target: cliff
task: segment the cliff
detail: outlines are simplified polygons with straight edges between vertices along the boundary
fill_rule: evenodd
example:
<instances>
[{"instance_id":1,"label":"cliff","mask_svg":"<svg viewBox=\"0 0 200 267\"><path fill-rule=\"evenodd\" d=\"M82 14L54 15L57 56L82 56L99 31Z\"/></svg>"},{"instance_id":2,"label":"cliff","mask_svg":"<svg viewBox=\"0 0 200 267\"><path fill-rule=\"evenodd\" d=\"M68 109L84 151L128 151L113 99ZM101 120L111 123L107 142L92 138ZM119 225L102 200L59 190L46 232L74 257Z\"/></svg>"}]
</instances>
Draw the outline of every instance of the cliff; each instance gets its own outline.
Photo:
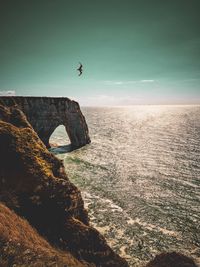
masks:
<instances>
[{"instance_id":1,"label":"cliff","mask_svg":"<svg viewBox=\"0 0 200 267\"><path fill-rule=\"evenodd\" d=\"M10 107L11 106L17 105L23 112L26 115L27 119L37 133L40 138L47 147L50 147L49 143L49 139L54 130L60 125L64 125L67 133L71 142L72 148L78 148L90 143L90 140L88 132L88 128L84 117L81 111L78 103L74 101L67 98L43 97L27 97L5 96L0 96L0 104Z\"/></svg>"},{"instance_id":2,"label":"cliff","mask_svg":"<svg viewBox=\"0 0 200 267\"><path fill-rule=\"evenodd\" d=\"M47 267L53 266L66 267L94 267L94 265L79 261L70 253L66 251L64 252L55 248L47 242L44 238L39 235L35 229L24 219L18 216L12 211L4 205L5 204L0 203L0 267L17 266L21 266L26 267L30 266L39 267L43 267L44 265Z\"/></svg>"},{"instance_id":3,"label":"cliff","mask_svg":"<svg viewBox=\"0 0 200 267\"><path fill-rule=\"evenodd\" d=\"M12 266L21 267L41 267L45 266L70 267L128 267L126 261L117 255L107 244L105 239L97 230L90 226L87 212L84 208L84 204L80 192L77 187L70 182L64 170L63 163L48 151L37 135L21 110L15 107L6 107L0 105L0 219L0 267ZM197 267L193 260L183 255L176 253L167 253L156 256L146 267Z\"/></svg>"},{"instance_id":4,"label":"cliff","mask_svg":"<svg viewBox=\"0 0 200 267\"><path fill-rule=\"evenodd\" d=\"M89 265L110 267L113 266L119 267L128 266L125 260L119 257L107 244L105 239L97 230L90 226L87 212L84 208L84 204L79 190L69 180L64 170L63 163L47 150L45 146L38 137L24 115L21 110L14 107L9 108L0 105L0 146L1 150L0 157L0 201L20 216L26 218L31 226L35 228L40 235L45 237L51 245L55 246L69 253L79 261L87 262Z\"/></svg>"}]
</instances>

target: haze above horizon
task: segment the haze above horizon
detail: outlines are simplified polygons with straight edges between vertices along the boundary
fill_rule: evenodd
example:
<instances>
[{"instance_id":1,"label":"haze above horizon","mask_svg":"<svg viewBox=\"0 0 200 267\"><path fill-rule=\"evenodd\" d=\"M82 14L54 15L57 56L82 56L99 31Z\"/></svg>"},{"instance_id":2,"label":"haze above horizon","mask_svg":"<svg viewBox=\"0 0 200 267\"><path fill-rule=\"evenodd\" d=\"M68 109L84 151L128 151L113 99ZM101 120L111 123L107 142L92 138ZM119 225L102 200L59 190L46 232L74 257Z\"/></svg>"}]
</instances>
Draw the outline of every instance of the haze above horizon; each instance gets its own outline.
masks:
<instances>
[{"instance_id":1,"label":"haze above horizon","mask_svg":"<svg viewBox=\"0 0 200 267\"><path fill-rule=\"evenodd\" d=\"M16 1L12 0L1 1L0 18L0 32L1 36L0 49L0 91L11 91L17 95L50 96L65 96L78 101L82 106L107 105L160 104L200 104L200 15L200 0L171 0L167 1L153 0L104 0L98 1L86 0L82 1L64 0L34 0L29 1L23 0ZM77 70L80 61L83 65L83 73L79 78Z\"/></svg>"}]
</instances>

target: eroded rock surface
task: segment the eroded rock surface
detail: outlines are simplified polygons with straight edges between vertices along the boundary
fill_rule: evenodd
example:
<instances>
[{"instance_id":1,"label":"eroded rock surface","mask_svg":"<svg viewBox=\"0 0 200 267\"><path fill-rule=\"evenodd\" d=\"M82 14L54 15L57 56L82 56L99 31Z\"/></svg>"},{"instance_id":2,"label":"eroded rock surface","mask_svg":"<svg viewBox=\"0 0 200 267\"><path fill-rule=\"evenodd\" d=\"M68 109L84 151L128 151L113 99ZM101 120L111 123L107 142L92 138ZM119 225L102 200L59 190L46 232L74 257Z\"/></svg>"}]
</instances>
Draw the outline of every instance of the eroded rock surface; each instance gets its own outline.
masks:
<instances>
[{"instance_id":1,"label":"eroded rock surface","mask_svg":"<svg viewBox=\"0 0 200 267\"><path fill-rule=\"evenodd\" d=\"M65 251L70 252L78 261L82 260L95 266L108 267L123 267L128 266L125 260L118 256L107 244L105 239L97 230L90 226L87 212L84 208L84 204L80 192L77 187L70 182L64 170L63 163L47 150L45 146L34 131L22 111L14 107L8 108L4 106L0 106L0 146L1 150L0 157L0 201L6 204L6 206L13 210L20 216L26 218L33 227L53 245Z\"/></svg>"},{"instance_id":2,"label":"eroded rock surface","mask_svg":"<svg viewBox=\"0 0 200 267\"><path fill-rule=\"evenodd\" d=\"M37 133L40 138L44 143L48 147L50 147L49 143L49 139L54 130L60 125L64 125L66 129L68 135L71 142L72 148L78 148L90 143L88 128L86 121L81 111L78 103L74 101L67 98L62 97L58 98L54 97L26 97L4 96L0 96L0 104L10 107L10 106L17 105L23 112L26 115L27 119Z\"/></svg>"}]
</instances>

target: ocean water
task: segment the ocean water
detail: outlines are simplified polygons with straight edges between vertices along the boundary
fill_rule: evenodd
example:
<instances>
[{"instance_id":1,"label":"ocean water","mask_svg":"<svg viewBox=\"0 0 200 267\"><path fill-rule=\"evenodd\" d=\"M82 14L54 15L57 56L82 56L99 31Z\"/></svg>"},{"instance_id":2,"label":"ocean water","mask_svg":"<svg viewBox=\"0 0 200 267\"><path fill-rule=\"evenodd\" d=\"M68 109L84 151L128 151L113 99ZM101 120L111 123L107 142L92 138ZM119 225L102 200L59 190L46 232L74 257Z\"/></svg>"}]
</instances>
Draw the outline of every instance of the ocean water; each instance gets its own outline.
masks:
<instances>
[{"instance_id":1,"label":"ocean water","mask_svg":"<svg viewBox=\"0 0 200 267\"><path fill-rule=\"evenodd\" d=\"M81 108L88 125L92 143L80 149L68 153L67 145L69 141L63 126L59 126L52 135L51 142L60 146L51 149L64 163L68 176L81 190L92 224L104 235L111 247L128 261L131 266L136 266L149 260L159 253L165 251L178 251L191 256L200 263L200 106L134 106L130 107Z\"/></svg>"}]
</instances>

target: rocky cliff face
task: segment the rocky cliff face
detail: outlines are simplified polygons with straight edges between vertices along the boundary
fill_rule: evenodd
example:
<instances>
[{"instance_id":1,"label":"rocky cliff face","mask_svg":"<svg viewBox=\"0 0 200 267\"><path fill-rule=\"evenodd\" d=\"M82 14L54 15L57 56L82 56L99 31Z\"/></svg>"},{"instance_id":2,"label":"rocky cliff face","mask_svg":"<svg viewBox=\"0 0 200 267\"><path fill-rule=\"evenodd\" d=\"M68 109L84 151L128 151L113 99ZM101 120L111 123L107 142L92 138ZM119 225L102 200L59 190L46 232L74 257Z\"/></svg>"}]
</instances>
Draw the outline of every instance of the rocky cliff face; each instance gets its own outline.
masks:
<instances>
[{"instance_id":1,"label":"rocky cliff face","mask_svg":"<svg viewBox=\"0 0 200 267\"><path fill-rule=\"evenodd\" d=\"M14 107L11 108L0 106L0 146L1 150L0 157L0 202L2 202L9 208L13 210L19 215L27 219L31 226L37 229L38 233L43 236L53 245L69 253L79 261L83 261L92 266L111 267L128 267L126 261L119 257L107 244L104 238L97 230L90 226L87 212L84 208L84 204L79 190L69 180L64 170L62 162L49 152L33 130L22 111ZM30 267L35 265L26 265Z\"/></svg>"},{"instance_id":2,"label":"rocky cliff face","mask_svg":"<svg viewBox=\"0 0 200 267\"><path fill-rule=\"evenodd\" d=\"M77 260L72 254L66 251L62 251L55 248L42 237L38 234L36 230L23 218L17 216L15 212L10 209L0 202L0 266L3 267L13 266L20 267L50 267L54 266L61 267L94 267L94 265L81 261Z\"/></svg>"},{"instance_id":3,"label":"rocky cliff face","mask_svg":"<svg viewBox=\"0 0 200 267\"><path fill-rule=\"evenodd\" d=\"M13 266L22 267L41 267L45 266L70 267L128 267L126 261L117 255L107 244L105 239L97 230L90 226L87 212L84 208L84 204L80 192L77 187L70 182L64 170L62 162L49 152L41 141L20 109L13 107L10 108L0 105L0 267ZM155 257L146 267L197 267L193 260L183 255L176 253L166 253Z\"/></svg>"},{"instance_id":4,"label":"rocky cliff face","mask_svg":"<svg viewBox=\"0 0 200 267\"><path fill-rule=\"evenodd\" d=\"M67 133L71 142L72 148L78 148L87 144L90 143L90 140L88 132L88 128L84 117L81 111L78 103L67 98L43 97L22 97L4 96L0 96L0 104L10 107L10 106L17 105L23 112L26 115L27 119L37 133L40 138L47 147L50 147L49 143L49 139L54 130L60 125L64 125Z\"/></svg>"}]
</instances>

